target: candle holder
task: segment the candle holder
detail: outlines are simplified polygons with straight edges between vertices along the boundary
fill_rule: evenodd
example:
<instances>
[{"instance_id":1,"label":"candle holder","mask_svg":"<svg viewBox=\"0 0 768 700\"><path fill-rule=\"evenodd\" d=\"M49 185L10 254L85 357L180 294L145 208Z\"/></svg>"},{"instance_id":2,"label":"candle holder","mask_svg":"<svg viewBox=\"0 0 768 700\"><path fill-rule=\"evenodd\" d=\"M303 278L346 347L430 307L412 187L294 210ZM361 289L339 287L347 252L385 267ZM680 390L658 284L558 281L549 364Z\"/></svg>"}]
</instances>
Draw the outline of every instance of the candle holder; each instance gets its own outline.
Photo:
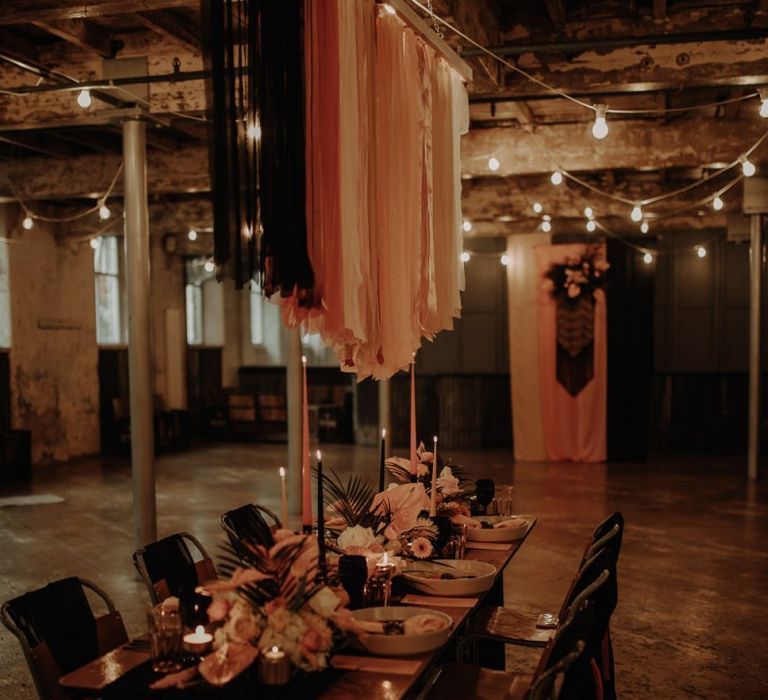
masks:
<instances>
[{"instance_id":1,"label":"candle holder","mask_svg":"<svg viewBox=\"0 0 768 700\"><path fill-rule=\"evenodd\" d=\"M188 654L197 657L201 657L207 654L212 650L213 640L213 636L205 630L204 625L197 625L194 632L189 632L183 636L183 649Z\"/></svg>"},{"instance_id":2,"label":"candle holder","mask_svg":"<svg viewBox=\"0 0 768 700\"><path fill-rule=\"evenodd\" d=\"M285 652L276 646L274 646L270 649L264 650L260 656L259 667L259 680L264 684L270 686L276 686L287 685L290 681L290 673L291 669L290 662Z\"/></svg>"},{"instance_id":3,"label":"candle holder","mask_svg":"<svg viewBox=\"0 0 768 700\"><path fill-rule=\"evenodd\" d=\"M385 607L390 605L391 598L392 580L395 569L395 564L389 561L385 554L385 559L377 563L375 571L373 575L366 583L364 590L365 607Z\"/></svg>"}]
</instances>

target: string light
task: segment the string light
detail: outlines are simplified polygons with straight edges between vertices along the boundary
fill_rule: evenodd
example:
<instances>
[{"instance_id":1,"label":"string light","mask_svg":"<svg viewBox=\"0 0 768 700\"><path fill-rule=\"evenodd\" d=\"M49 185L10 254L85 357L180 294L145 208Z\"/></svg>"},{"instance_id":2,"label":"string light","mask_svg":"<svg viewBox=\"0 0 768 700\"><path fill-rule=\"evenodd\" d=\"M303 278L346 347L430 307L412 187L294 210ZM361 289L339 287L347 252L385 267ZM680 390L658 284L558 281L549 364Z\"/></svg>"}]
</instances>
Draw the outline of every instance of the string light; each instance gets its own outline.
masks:
<instances>
[{"instance_id":1,"label":"string light","mask_svg":"<svg viewBox=\"0 0 768 700\"><path fill-rule=\"evenodd\" d=\"M647 221L643 221L640 226L640 230L643 234L647 234L649 231L649 224Z\"/></svg>"},{"instance_id":2,"label":"string light","mask_svg":"<svg viewBox=\"0 0 768 700\"><path fill-rule=\"evenodd\" d=\"M29 212L26 212L26 215L22 222L22 226L25 230L29 230L33 228L34 223L32 218Z\"/></svg>"},{"instance_id":3,"label":"string light","mask_svg":"<svg viewBox=\"0 0 768 700\"><path fill-rule=\"evenodd\" d=\"M696 251L699 258L703 258L706 257L707 253L706 248L703 246L697 246Z\"/></svg>"},{"instance_id":4,"label":"string light","mask_svg":"<svg viewBox=\"0 0 768 700\"><path fill-rule=\"evenodd\" d=\"M587 206L584 210L584 214L587 219L593 219L594 217L594 213L593 209L589 206Z\"/></svg>"},{"instance_id":5,"label":"string light","mask_svg":"<svg viewBox=\"0 0 768 700\"><path fill-rule=\"evenodd\" d=\"M534 202L532 206L533 210L536 214L540 214L543 210L543 206L540 202L536 201L537 202Z\"/></svg>"},{"instance_id":6,"label":"string light","mask_svg":"<svg viewBox=\"0 0 768 700\"><path fill-rule=\"evenodd\" d=\"M211 260L207 260L204 265L204 270L209 273L214 271L215 270L215 266L213 261Z\"/></svg>"},{"instance_id":7,"label":"string light","mask_svg":"<svg viewBox=\"0 0 768 700\"><path fill-rule=\"evenodd\" d=\"M542 231L546 232L547 233L551 231L552 227L552 225L550 221L545 219L546 220L542 221L541 226Z\"/></svg>"},{"instance_id":8,"label":"string light","mask_svg":"<svg viewBox=\"0 0 768 700\"><path fill-rule=\"evenodd\" d=\"M723 209L724 205L722 198L718 195L712 201L712 206L715 211L719 211Z\"/></svg>"},{"instance_id":9,"label":"string light","mask_svg":"<svg viewBox=\"0 0 768 700\"><path fill-rule=\"evenodd\" d=\"M586 223L586 230L591 233L595 231L597 227L597 225L595 221L591 219L589 219Z\"/></svg>"},{"instance_id":10,"label":"string light","mask_svg":"<svg viewBox=\"0 0 768 700\"><path fill-rule=\"evenodd\" d=\"M463 231L468 233L472 231L473 225L471 221L467 219L465 219L464 221L463 219L462 227Z\"/></svg>"},{"instance_id":11,"label":"string light","mask_svg":"<svg viewBox=\"0 0 768 700\"><path fill-rule=\"evenodd\" d=\"M643 261L646 265L650 265L653 261L653 257L651 253L650 252L646 252L643 256Z\"/></svg>"},{"instance_id":12,"label":"string light","mask_svg":"<svg viewBox=\"0 0 768 700\"><path fill-rule=\"evenodd\" d=\"M103 199L100 203L98 212L99 214L99 218L104 221L110 218L111 212Z\"/></svg>"},{"instance_id":13,"label":"string light","mask_svg":"<svg viewBox=\"0 0 768 700\"><path fill-rule=\"evenodd\" d=\"M563 180L563 175L560 170L556 170L551 174L550 181L551 183L556 186L561 184Z\"/></svg>"},{"instance_id":14,"label":"string light","mask_svg":"<svg viewBox=\"0 0 768 700\"><path fill-rule=\"evenodd\" d=\"M471 254L467 251L463 251L460 255L460 260L464 263L468 263L471 258Z\"/></svg>"},{"instance_id":15,"label":"string light","mask_svg":"<svg viewBox=\"0 0 768 700\"><path fill-rule=\"evenodd\" d=\"M761 105L759 111L759 115L764 118L768 118L768 88L761 88L758 90L759 98L761 101Z\"/></svg>"},{"instance_id":16,"label":"string light","mask_svg":"<svg viewBox=\"0 0 768 700\"><path fill-rule=\"evenodd\" d=\"M197 231L193 229L189 229L187 236L190 241L194 241L197 239L198 235Z\"/></svg>"},{"instance_id":17,"label":"string light","mask_svg":"<svg viewBox=\"0 0 768 700\"><path fill-rule=\"evenodd\" d=\"M246 133L248 138L252 141L258 141L261 137L261 128L258 120L248 125Z\"/></svg>"},{"instance_id":18,"label":"string light","mask_svg":"<svg viewBox=\"0 0 768 700\"><path fill-rule=\"evenodd\" d=\"M391 15L395 15L396 11L392 6L388 4L384 4L383 6L385 11Z\"/></svg>"},{"instance_id":19,"label":"string light","mask_svg":"<svg viewBox=\"0 0 768 700\"><path fill-rule=\"evenodd\" d=\"M91 238L90 241L90 246L93 250L97 250L100 246L100 239L98 238Z\"/></svg>"},{"instance_id":20,"label":"string light","mask_svg":"<svg viewBox=\"0 0 768 700\"><path fill-rule=\"evenodd\" d=\"M643 217L643 213L640 205L636 203L631 212L630 217L632 221L636 222L640 222Z\"/></svg>"},{"instance_id":21,"label":"string light","mask_svg":"<svg viewBox=\"0 0 768 700\"><path fill-rule=\"evenodd\" d=\"M503 254L500 259L501 264L505 267L509 265L510 259L509 261L509 256L505 254Z\"/></svg>"},{"instance_id":22,"label":"string light","mask_svg":"<svg viewBox=\"0 0 768 700\"><path fill-rule=\"evenodd\" d=\"M742 172L745 177L752 177L756 171L756 167L746 156L741 159L742 168Z\"/></svg>"},{"instance_id":23,"label":"string light","mask_svg":"<svg viewBox=\"0 0 768 700\"><path fill-rule=\"evenodd\" d=\"M607 106L605 105L595 105L595 120L592 127L592 135L599 140L606 138L608 134L609 130L606 118Z\"/></svg>"},{"instance_id":24,"label":"string light","mask_svg":"<svg viewBox=\"0 0 768 700\"><path fill-rule=\"evenodd\" d=\"M92 99L91 95L90 90L86 88L80 91L77 96L77 103L81 108L86 109L90 107L92 103Z\"/></svg>"},{"instance_id":25,"label":"string light","mask_svg":"<svg viewBox=\"0 0 768 700\"><path fill-rule=\"evenodd\" d=\"M488 169L494 172L499 170L500 166L500 161L495 157L490 157L488 161Z\"/></svg>"}]
</instances>

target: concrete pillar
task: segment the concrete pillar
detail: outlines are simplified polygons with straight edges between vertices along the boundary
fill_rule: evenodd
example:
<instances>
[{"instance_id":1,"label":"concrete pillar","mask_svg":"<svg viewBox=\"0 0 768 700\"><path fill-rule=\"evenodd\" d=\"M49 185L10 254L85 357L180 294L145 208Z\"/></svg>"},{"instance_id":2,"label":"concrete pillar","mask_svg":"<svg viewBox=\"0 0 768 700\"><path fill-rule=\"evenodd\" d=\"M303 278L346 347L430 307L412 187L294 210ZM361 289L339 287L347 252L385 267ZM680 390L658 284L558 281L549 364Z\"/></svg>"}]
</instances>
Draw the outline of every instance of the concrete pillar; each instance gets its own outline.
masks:
<instances>
[{"instance_id":1,"label":"concrete pillar","mask_svg":"<svg viewBox=\"0 0 768 700\"><path fill-rule=\"evenodd\" d=\"M300 329L286 330L287 347L286 358L286 369L288 451L288 476L289 508L292 515L300 515L302 505L302 449L301 445L302 437L302 353Z\"/></svg>"},{"instance_id":2,"label":"concrete pillar","mask_svg":"<svg viewBox=\"0 0 768 700\"><path fill-rule=\"evenodd\" d=\"M128 118L123 123L124 198L124 229L128 315L128 333L130 412L133 489L133 522L134 544L137 549L157 539L154 453L152 363L150 340L150 257L146 170L146 143L145 122L138 118Z\"/></svg>"},{"instance_id":3,"label":"concrete pillar","mask_svg":"<svg viewBox=\"0 0 768 700\"><path fill-rule=\"evenodd\" d=\"M760 476L760 436L762 420L761 409L761 309L763 254L762 225L762 214L753 214L750 218L750 335L749 368L748 459L748 479L755 482Z\"/></svg>"}]
</instances>

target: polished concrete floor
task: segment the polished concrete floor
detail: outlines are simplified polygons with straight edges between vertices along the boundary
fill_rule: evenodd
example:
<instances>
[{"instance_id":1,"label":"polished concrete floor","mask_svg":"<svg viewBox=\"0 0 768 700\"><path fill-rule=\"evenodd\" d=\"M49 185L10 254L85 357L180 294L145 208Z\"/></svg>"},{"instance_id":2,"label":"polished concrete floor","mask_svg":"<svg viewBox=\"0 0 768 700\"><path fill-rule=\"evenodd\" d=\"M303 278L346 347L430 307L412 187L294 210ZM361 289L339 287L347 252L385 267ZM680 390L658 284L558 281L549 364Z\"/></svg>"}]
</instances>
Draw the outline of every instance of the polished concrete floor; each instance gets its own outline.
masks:
<instances>
[{"instance_id":1,"label":"polished concrete floor","mask_svg":"<svg viewBox=\"0 0 768 700\"><path fill-rule=\"evenodd\" d=\"M750 700L768 697L768 605L764 604L768 588L768 486L746 484L742 458L679 459L627 465L516 464L507 451L472 451L450 455L473 475L494 477L498 483L515 483L515 510L536 513L540 522L507 571L505 585L507 604L530 610L557 610L593 524L615 508L624 511L627 525L619 571L620 599L613 623L618 687L620 698L693 698ZM16 493L52 493L66 498L64 503L0 509L0 601L59 577L77 575L95 580L114 597L132 634L142 632L147 595L132 569L131 500L130 468L126 462L104 464L99 460L87 460L38 471L30 488L0 489L0 496ZM240 444L210 446L158 459L158 507L160 535L183 529L196 533L214 553L222 537L218 524L219 513L253 499L277 509L278 484L275 469L284 459L284 447ZM0 698L29 699L35 695L16 641L0 627ZM376 449L324 446L324 463L342 472L353 469L367 472L375 479ZM528 651L509 660L517 666L531 665L537 657Z\"/></svg>"}]
</instances>

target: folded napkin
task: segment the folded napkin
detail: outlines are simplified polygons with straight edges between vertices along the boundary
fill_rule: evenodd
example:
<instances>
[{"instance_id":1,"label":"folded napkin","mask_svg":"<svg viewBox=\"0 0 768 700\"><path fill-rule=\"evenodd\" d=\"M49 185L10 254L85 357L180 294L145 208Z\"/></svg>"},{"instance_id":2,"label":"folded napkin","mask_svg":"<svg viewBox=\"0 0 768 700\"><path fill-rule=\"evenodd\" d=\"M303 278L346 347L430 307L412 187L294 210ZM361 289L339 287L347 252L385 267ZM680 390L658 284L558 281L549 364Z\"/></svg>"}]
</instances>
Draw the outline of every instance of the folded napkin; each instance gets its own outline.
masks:
<instances>
[{"instance_id":1,"label":"folded napkin","mask_svg":"<svg viewBox=\"0 0 768 700\"><path fill-rule=\"evenodd\" d=\"M512 548L513 544L503 543L486 542L476 541L467 541L467 548L502 551L506 551Z\"/></svg>"},{"instance_id":2,"label":"folded napkin","mask_svg":"<svg viewBox=\"0 0 768 700\"><path fill-rule=\"evenodd\" d=\"M473 607L477 602L477 598L461 597L445 597L421 595L412 594L408 594L402 598L401 603L406 604L419 605L421 606L426 605L440 607L445 607L464 608Z\"/></svg>"},{"instance_id":3,"label":"folded napkin","mask_svg":"<svg viewBox=\"0 0 768 700\"><path fill-rule=\"evenodd\" d=\"M466 525L467 527L472 529L481 527L481 523L477 520L467 516L460 514L456 514L451 516L451 520L454 524L461 525Z\"/></svg>"},{"instance_id":4,"label":"folded napkin","mask_svg":"<svg viewBox=\"0 0 768 700\"><path fill-rule=\"evenodd\" d=\"M420 635L446 628L448 624L444 618L430 613L424 613L406 619L402 621L403 635ZM361 633L378 634L386 634L387 623L383 621L371 621L357 620L357 631Z\"/></svg>"},{"instance_id":5,"label":"folded napkin","mask_svg":"<svg viewBox=\"0 0 768 700\"><path fill-rule=\"evenodd\" d=\"M523 527L527 525L527 521L521 518L511 518L511 519L498 522L493 525L494 529L509 528L515 528L515 529Z\"/></svg>"},{"instance_id":6,"label":"folded napkin","mask_svg":"<svg viewBox=\"0 0 768 700\"><path fill-rule=\"evenodd\" d=\"M149 687L154 690L171 688L173 687L182 688L191 680L198 675L198 671L197 667L191 667L177 672L168 674L154 682Z\"/></svg>"},{"instance_id":7,"label":"folded napkin","mask_svg":"<svg viewBox=\"0 0 768 700\"><path fill-rule=\"evenodd\" d=\"M338 669L352 671L360 671L398 675L414 676L418 671L422 662L416 661L382 657L336 655L331 658L331 667Z\"/></svg>"}]
</instances>

